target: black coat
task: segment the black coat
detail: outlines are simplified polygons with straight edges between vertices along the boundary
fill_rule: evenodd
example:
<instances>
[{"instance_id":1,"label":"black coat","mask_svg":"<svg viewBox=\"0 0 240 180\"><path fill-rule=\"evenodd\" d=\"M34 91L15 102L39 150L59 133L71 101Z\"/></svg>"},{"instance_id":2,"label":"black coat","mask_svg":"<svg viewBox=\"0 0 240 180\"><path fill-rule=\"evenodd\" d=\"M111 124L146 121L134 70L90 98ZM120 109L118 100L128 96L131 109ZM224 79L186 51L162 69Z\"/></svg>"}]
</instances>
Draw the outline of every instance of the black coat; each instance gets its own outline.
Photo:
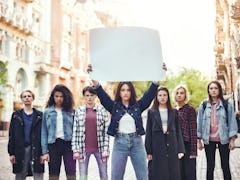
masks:
<instances>
[{"instance_id":1,"label":"black coat","mask_svg":"<svg viewBox=\"0 0 240 180\"><path fill-rule=\"evenodd\" d=\"M24 142L24 126L23 113L23 109L13 112L10 124L9 135L8 150L9 156L14 155L16 159L16 164L13 164L13 173L19 173L22 171L24 159L24 153L25 149ZM39 173L43 173L44 171L44 165L40 163L40 156L42 155L41 142L41 132L42 116L42 112L39 111L35 109L33 109L34 111L34 115L30 134L31 148L31 156L33 163L33 168L34 172Z\"/></svg>"},{"instance_id":2,"label":"black coat","mask_svg":"<svg viewBox=\"0 0 240 180\"><path fill-rule=\"evenodd\" d=\"M185 153L184 145L181 130L178 121L177 110L168 111L168 124L167 131L164 135L162 127L162 122L160 116L159 110L149 110L148 113L146 132L145 144L146 150L148 155L151 154L153 158L149 163L149 180L180 180L181 177L179 164L178 153Z\"/></svg>"}]
</instances>

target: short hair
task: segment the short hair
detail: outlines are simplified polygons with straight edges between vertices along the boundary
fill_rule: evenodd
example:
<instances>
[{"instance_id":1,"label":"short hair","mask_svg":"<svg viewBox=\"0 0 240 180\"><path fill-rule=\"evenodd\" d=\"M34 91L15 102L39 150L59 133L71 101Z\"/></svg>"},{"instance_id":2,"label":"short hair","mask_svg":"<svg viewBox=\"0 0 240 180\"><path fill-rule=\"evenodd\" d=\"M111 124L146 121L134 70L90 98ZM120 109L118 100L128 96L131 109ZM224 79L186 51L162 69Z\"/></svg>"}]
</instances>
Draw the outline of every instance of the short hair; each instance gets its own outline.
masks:
<instances>
[{"instance_id":1,"label":"short hair","mask_svg":"<svg viewBox=\"0 0 240 180\"><path fill-rule=\"evenodd\" d=\"M26 92L30 93L32 96L32 97L34 101L35 97L34 93L30 90L25 90L21 92L20 96L21 100L23 98L23 94Z\"/></svg>"},{"instance_id":2,"label":"short hair","mask_svg":"<svg viewBox=\"0 0 240 180\"><path fill-rule=\"evenodd\" d=\"M83 96L84 96L86 92L88 92L92 94L97 95L97 94L96 90L92 87L90 86L86 86L83 90L82 92Z\"/></svg>"},{"instance_id":3,"label":"short hair","mask_svg":"<svg viewBox=\"0 0 240 180\"><path fill-rule=\"evenodd\" d=\"M172 96L175 102L177 101L175 99L178 88L179 89L184 89L185 93L185 98L184 102L187 103L188 103L189 99L190 99L189 96L189 92L187 86L183 84L180 84L176 86L173 91Z\"/></svg>"}]
</instances>

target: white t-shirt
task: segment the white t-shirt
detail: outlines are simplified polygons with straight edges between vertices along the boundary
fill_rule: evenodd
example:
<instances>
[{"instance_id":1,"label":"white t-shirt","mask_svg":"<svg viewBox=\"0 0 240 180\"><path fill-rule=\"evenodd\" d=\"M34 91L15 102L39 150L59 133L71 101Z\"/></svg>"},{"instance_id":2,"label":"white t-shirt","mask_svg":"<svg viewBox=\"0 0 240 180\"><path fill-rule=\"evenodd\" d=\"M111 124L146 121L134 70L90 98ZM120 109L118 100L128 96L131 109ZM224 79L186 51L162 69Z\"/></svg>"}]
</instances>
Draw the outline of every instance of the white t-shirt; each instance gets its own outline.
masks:
<instances>
[{"instance_id":1,"label":"white t-shirt","mask_svg":"<svg viewBox=\"0 0 240 180\"><path fill-rule=\"evenodd\" d=\"M163 131L165 134L167 132L168 120L168 110L166 109L161 109L159 108L161 118Z\"/></svg>"},{"instance_id":2,"label":"white t-shirt","mask_svg":"<svg viewBox=\"0 0 240 180\"><path fill-rule=\"evenodd\" d=\"M134 133L136 132L136 128L135 121L130 114L126 113L119 121L119 132L122 133L128 134L130 133Z\"/></svg>"},{"instance_id":3,"label":"white t-shirt","mask_svg":"<svg viewBox=\"0 0 240 180\"><path fill-rule=\"evenodd\" d=\"M63 124L63 120L62 111L60 109L56 109L55 107L56 113L57 111L56 126L56 138L59 138L64 139L64 135Z\"/></svg>"}]
</instances>

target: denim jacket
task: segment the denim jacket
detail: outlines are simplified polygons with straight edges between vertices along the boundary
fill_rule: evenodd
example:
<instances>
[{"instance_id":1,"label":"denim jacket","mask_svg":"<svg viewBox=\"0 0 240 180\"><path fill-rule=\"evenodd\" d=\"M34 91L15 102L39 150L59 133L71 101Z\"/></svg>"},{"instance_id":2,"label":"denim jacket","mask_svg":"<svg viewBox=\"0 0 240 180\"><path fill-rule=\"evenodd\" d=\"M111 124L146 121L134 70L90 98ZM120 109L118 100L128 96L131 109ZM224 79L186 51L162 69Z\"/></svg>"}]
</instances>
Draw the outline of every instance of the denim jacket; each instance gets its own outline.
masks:
<instances>
[{"instance_id":1,"label":"denim jacket","mask_svg":"<svg viewBox=\"0 0 240 180\"><path fill-rule=\"evenodd\" d=\"M144 93L143 97L134 104L128 107L124 106L121 102L117 102L112 100L111 99L107 93L103 90L102 86L100 86L96 87L97 93L102 105L111 113L111 120L107 133L112 136L114 136L117 134L119 126L119 122L122 117L125 113L127 113L131 115L135 121L136 129L138 135L144 135L145 133L145 129L144 131L143 124L141 114L151 103L156 94L158 86L158 85L152 83L148 90Z\"/></svg>"},{"instance_id":2,"label":"denim jacket","mask_svg":"<svg viewBox=\"0 0 240 180\"><path fill-rule=\"evenodd\" d=\"M235 117L234 110L232 105L228 100L228 113L225 112L225 109L221 100L219 104L216 108L216 114L218 122L218 127L220 139L221 144L225 144L229 143L231 137L236 136L237 134L237 123ZM210 103L208 101L205 110L203 108L203 103L202 101L199 107L197 119L197 134L198 138L202 139L204 144L209 144L210 128L210 122L211 112L212 108ZM228 114L228 122L226 116Z\"/></svg>"},{"instance_id":3,"label":"denim jacket","mask_svg":"<svg viewBox=\"0 0 240 180\"><path fill-rule=\"evenodd\" d=\"M43 154L49 153L48 152L48 144L51 144L55 142L56 138L56 123L57 113L54 106L53 106L46 108L43 113L42 126L41 135L42 153ZM63 110L62 109L63 124L64 136L64 140L67 141L71 141L72 137L73 121L73 115L71 112L67 112Z\"/></svg>"}]
</instances>

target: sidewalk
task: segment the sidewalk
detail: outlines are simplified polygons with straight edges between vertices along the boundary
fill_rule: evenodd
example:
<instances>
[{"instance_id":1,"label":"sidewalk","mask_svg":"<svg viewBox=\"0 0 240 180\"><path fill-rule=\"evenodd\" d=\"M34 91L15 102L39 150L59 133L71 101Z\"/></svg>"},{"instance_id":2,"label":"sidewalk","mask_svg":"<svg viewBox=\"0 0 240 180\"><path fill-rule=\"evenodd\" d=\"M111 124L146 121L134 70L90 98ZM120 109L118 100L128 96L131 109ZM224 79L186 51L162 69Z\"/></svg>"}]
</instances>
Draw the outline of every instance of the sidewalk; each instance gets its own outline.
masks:
<instances>
[{"instance_id":1,"label":"sidewalk","mask_svg":"<svg viewBox=\"0 0 240 180\"><path fill-rule=\"evenodd\" d=\"M14 175L12 173L12 169L11 165L9 161L9 157L7 153L7 140L8 142L7 136L4 137L0 136L0 155L1 159L0 168L0 180L13 179L14 179ZM231 151L230 158L230 163L232 176L232 180L239 180L240 178L240 148L235 148L235 150ZM197 180L205 180L206 178L206 161L205 154L204 150L198 152L197 165ZM93 156L90 158L89 167L89 180L99 180L97 164ZM214 179L217 180L223 180L222 172L221 168L219 154L217 149L216 158L216 165L214 175ZM136 179L132 165L130 160L129 158L127 165L124 180L134 180ZM64 170L64 166L62 166L60 177L60 180L66 180ZM110 180L111 158L110 156L108 163L108 168L109 180ZM47 180L48 178L48 168L46 163L45 170L44 179ZM236 146L240 147L240 135L239 133L239 137L236 141ZM113 142L113 138L111 138L110 141L110 150L111 152ZM30 177L26 179L28 180L32 180L34 179ZM77 171L78 172L78 168Z\"/></svg>"}]
</instances>

